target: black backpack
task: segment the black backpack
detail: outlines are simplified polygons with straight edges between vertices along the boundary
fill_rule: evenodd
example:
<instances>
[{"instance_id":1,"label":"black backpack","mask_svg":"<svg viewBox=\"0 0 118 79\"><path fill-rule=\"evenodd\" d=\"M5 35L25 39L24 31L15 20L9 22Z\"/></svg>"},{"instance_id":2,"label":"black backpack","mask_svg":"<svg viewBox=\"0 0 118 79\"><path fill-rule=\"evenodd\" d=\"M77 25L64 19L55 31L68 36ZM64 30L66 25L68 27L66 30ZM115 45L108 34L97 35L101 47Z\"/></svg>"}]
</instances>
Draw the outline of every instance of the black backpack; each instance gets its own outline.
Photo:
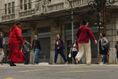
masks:
<instances>
[{"instance_id":1,"label":"black backpack","mask_svg":"<svg viewBox=\"0 0 118 79\"><path fill-rule=\"evenodd\" d=\"M108 40L108 44L107 42L106 45L102 46L106 49L109 49L110 48L110 44Z\"/></svg>"}]
</instances>

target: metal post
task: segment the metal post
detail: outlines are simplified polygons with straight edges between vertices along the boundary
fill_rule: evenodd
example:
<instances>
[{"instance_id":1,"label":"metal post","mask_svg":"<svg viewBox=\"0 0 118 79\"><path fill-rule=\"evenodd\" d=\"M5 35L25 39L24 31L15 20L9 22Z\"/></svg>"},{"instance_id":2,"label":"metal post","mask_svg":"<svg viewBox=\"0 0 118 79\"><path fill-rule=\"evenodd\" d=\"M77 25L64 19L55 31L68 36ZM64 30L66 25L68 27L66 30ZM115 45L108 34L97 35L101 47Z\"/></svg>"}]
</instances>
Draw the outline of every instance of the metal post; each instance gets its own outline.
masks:
<instances>
[{"instance_id":1,"label":"metal post","mask_svg":"<svg viewBox=\"0 0 118 79\"><path fill-rule=\"evenodd\" d=\"M99 37L100 35L101 30L100 19L100 12L98 12L97 17L97 26L99 27L98 31L99 33Z\"/></svg>"},{"instance_id":2,"label":"metal post","mask_svg":"<svg viewBox=\"0 0 118 79\"><path fill-rule=\"evenodd\" d=\"M74 43L74 21L73 10L71 10L71 23L72 35L72 43Z\"/></svg>"},{"instance_id":3,"label":"metal post","mask_svg":"<svg viewBox=\"0 0 118 79\"><path fill-rule=\"evenodd\" d=\"M68 1L71 8L71 39L73 44L74 40L74 18L73 13L74 15L73 9L72 2L68 0L66 1Z\"/></svg>"}]
</instances>

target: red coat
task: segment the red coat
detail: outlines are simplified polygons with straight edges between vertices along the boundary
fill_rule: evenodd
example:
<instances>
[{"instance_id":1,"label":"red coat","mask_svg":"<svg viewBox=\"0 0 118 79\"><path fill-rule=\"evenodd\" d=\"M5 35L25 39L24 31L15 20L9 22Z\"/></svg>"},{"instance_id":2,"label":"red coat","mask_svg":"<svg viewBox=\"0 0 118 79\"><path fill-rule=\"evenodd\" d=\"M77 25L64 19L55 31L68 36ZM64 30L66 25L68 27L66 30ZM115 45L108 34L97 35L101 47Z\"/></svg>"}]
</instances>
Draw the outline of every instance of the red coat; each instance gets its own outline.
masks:
<instances>
[{"instance_id":1,"label":"red coat","mask_svg":"<svg viewBox=\"0 0 118 79\"><path fill-rule=\"evenodd\" d=\"M21 63L24 62L24 57L23 53L20 48L21 46L22 44L23 46L24 41L22 35L22 30L17 26L13 26L10 30L8 40L8 44L10 49L9 54L10 52L9 57L10 61L17 63Z\"/></svg>"},{"instance_id":2,"label":"red coat","mask_svg":"<svg viewBox=\"0 0 118 79\"><path fill-rule=\"evenodd\" d=\"M91 37L92 39L93 37L94 43L96 39L94 35L93 34L93 33L88 26L81 25L77 32L77 35L76 33L78 43L88 43Z\"/></svg>"}]
</instances>

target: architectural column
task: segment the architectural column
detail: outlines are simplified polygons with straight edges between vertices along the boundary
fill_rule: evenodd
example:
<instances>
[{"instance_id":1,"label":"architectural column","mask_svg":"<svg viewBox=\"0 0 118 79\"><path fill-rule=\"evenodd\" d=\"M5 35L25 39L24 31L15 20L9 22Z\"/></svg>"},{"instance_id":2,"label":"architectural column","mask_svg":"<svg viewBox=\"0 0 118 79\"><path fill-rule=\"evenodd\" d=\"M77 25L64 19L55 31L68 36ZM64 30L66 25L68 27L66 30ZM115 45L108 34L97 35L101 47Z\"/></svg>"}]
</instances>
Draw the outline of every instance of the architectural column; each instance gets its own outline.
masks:
<instances>
[{"instance_id":1,"label":"architectural column","mask_svg":"<svg viewBox=\"0 0 118 79\"><path fill-rule=\"evenodd\" d=\"M116 41L118 41L118 17L117 15L116 22Z\"/></svg>"},{"instance_id":2,"label":"architectural column","mask_svg":"<svg viewBox=\"0 0 118 79\"><path fill-rule=\"evenodd\" d=\"M118 28L118 21L117 23L118 18L117 13L114 12L114 10L111 10L109 13L109 17L108 14L107 15L108 17L107 18L106 29L107 37L110 43L109 57L109 63L111 64L115 64L116 62L116 55L115 44L118 39L118 34L117 36L118 32L117 34L118 30L117 32Z\"/></svg>"}]
</instances>

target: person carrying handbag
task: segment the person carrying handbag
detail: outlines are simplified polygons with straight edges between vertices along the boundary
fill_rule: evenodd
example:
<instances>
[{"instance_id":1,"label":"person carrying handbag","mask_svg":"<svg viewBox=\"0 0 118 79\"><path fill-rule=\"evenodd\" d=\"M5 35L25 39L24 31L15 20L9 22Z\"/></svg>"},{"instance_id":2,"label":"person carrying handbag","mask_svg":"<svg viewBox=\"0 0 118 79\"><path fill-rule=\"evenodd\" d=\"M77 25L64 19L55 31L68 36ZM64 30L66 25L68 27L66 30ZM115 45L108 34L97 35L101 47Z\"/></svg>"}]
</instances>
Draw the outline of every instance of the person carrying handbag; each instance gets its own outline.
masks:
<instances>
[{"instance_id":1,"label":"person carrying handbag","mask_svg":"<svg viewBox=\"0 0 118 79\"><path fill-rule=\"evenodd\" d=\"M76 62L76 56L78 52L78 47L76 42L74 43L73 43L70 49L70 54L68 55L71 55L72 59L73 61L74 59L74 64L78 64Z\"/></svg>"}]
</instances>

